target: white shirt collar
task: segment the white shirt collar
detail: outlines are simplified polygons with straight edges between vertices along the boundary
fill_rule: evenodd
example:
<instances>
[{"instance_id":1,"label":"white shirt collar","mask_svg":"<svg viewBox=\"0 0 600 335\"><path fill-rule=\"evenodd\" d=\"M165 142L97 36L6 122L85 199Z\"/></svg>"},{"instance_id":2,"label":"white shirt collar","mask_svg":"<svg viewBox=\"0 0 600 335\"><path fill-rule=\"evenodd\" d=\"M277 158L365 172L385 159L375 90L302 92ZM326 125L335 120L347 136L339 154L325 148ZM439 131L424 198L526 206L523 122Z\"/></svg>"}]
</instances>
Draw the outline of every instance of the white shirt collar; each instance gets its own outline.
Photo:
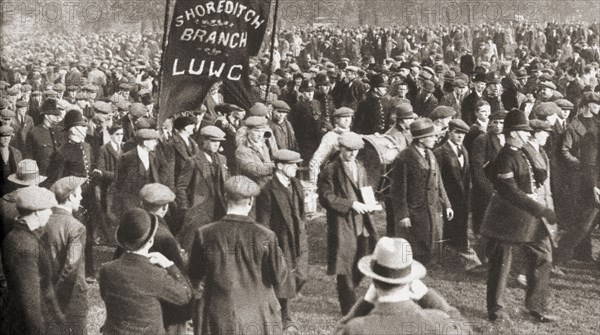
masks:
<instances>
[{"instance_id":1,"label":"white shirt collar","mask_svg":"<svg viewBox=\"0 0 600 335\"><path fill-rule=\"evenodd\" d=\"M290 178L289 178L286 176L280 171L276 171L276 173L275 174L282 185L287 188L290 184L291 183Z\"/></svg>"},{"instance_id":2,"label":"white shirt collar","mask_svg":"<svg viewBox=\"0 0 600 335\"><path fill-rule=\"evenodd\" d=\"M385 295L379 295L377 301L379 303L390 303L406 301L411 300L412 297L409 285L405 285L401 287L385 293ZM382 291L378 291L378 293L380 292Z\"/></svg>"}]
</instances>

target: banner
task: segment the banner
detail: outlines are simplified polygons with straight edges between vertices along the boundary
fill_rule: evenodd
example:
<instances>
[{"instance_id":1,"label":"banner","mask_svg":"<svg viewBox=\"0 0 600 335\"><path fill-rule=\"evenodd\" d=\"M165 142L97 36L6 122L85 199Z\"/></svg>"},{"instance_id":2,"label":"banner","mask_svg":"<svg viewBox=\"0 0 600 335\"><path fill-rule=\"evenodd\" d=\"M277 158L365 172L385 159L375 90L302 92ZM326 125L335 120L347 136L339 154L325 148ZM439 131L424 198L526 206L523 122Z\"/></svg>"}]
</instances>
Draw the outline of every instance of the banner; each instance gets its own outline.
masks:
<instances>
[{"instance_id":1,"label":"banner","mask_svg":"<svg viewBox=\"0 0 600 335\"><path fill-rule=\"evenodd\" d=\"M178 112L196 108L201 105L211 86L218 81L223 81L225 100L245 108L251 108L248 58L258 54L266 30L271 0L176 0L166 42L161 70L161 78L159 108L159 123Z\"/></svg>"}]
</instances>

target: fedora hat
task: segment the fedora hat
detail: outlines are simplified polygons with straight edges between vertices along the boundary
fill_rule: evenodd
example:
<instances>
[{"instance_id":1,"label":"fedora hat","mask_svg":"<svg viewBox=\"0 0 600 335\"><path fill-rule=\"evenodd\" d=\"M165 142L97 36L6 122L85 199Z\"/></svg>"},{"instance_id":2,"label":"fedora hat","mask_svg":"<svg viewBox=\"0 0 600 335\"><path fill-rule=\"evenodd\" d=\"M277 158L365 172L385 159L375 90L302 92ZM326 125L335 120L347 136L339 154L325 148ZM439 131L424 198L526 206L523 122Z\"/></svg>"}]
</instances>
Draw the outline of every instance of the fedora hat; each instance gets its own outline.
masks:
<instances>
[{"instance_id":1,"label":"fedora hat","mask_svg":"<svg viewBox=\"0 0 600 335\"><path fill-rule=\"evenodd\" d=\"M116 240L119 246L128 251L134 251L138 250L148 242L154 235L158 226L158 221L156 216L148 214L146 211L140 208L133 208L126 211L122 216L115 234Z\"/></svg>"},{"instance_id":2,"label":"fedora hat","mask_svg":"<svg viewBox=\"0 0 600 335\"><path fill-rule=\"evenodd\" d=\"M412 248L407 240L399 238L382 237L377 243L373 254L361 258L358 264L358 268L364 275L385 283L401 285L410 283L415 280L423 278L426 274L426 270L424 266L417 261L413 260Z\"/></svg>"},{"instance_id":3,"label":"fedora hat","mask_svg":"<svg viewBox=\"0 0 600 335\"><path fill-rule=\"evenodd\" d=\"M520 109L513 108L505 117L503 133L508 133L512 131L527 131L531 132L534 130L529 126L528 120L523 111L519 110Z\"/></svg>"},{"instance_id":4,"label":"fedora hat","mask_svg":"<svg viewBox=\"0 0 600 335\"><path fill-rule=\"evenodd\" d=\"M410 131L413 139L417 139L426 137L431 136L440 135L442 132L434 127L432 119L426 118L417 118L410 126Z\"/></svg>"},{"instance_id":5,"label":"fedora hat","mask_svg":"<svg viewBox=\"0 0 600 335\"><path fill-rule=\"evenodd\" d=\"M8 176L8 180L13 183L24 186L37 185L48 178L45 176L40 176L38 166L36 161L31 159L23 159L18 163L17 167L16 172Z\"/></svg>"}]
</instances>

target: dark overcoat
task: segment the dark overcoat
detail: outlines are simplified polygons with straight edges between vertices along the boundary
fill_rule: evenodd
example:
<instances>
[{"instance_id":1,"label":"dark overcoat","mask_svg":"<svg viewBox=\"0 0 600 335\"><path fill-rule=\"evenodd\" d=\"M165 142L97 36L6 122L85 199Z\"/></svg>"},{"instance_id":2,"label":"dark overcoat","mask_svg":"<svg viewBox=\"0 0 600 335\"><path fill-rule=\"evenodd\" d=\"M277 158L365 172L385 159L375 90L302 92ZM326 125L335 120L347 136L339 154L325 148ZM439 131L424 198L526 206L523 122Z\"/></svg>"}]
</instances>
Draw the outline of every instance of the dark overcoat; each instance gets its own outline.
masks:
<instances>
[{"instance_id":1,"label":"dark overcoat","mask_svg":"<svg viewBox=\"0 0 600 335\"><path fill-rule=\"evenodd\" d=\"M438 248L443 237L443 208L451 208L443 183L439 167L432 152L428 150L428 159L422 156L413 144L399 154L393 164L392 186L391 191L394 207L394 215L397 222L406 218L410 218L411 224L407 238L412 243L421 245L426 248L424 252L429 253Z\"/></svg>"},{"instance_id":2,"label":"dark overcoat","mask_svg":"<svg viewBox=\"0 0 600 335\"><path fill-rule=\"evenodd\" d=\"M100 197L102 213L104 213L108 218L114 222L116 222L116 217L112 210L113 203L116 187L114 183L120 157L122 154L122 148L120 153L116 151L110 142L101 147L96 162L97 169L102 172L102 176L99 181Z\"/></svg>"},{"instance_id":3,"label":"dark overcoat","mask_svg":"<svg viewBox=\"0 0 600 335\"><path fill-rule=\"evenodd\" d=\"M367 174L362 164L357 160L358 176L358 183L352 182L346 167L340 156L337 159L326 165L319 176L318 193L320 203L327 211L327 256L328 266L327 271L328 275L343 275L352 276L354 267L357 261L357 237L354 224L355 220L360 219L360 215L356 214L351 208L354 201L363 202L360 192L361 187L369 186ZM371 214L362 215L362 221L369 234L369 245L373 247L378 238Z\"/></svg>"},{"instance_id":4,"label":"dark overcoat","mask_svg":"<svg viewBox=\"0 0 600 335\"><path fill-rule=\"evenodd\" d=\"M100 294L106 306L106 320L101 330L105 334L165 334L161 303L168 303L179 305L185 305L191 300L192 292L188 281L175 264L166 269L150 263L149 259L145 256L127 252L114 261L102 265L99 277Z\"/></svg>"},{"instance_id":5,"label":"dark overcoat","mask_svg":"<svg viewBox=\"0 0 600 335\"><path fill-rule=\"evenodd\" d=\"M113 206L113 211L118 215L122 212L130 208L139 207L140 203L139 192L143 186L149 183L159 183L160 181L157 165L153 153L149 154L150 165L147 171L139 157L136 148L122 155L118 164L115 185L116 191Z\"/></svg>"},{"instance_id":6,"label":"dark overcoat","mask_svg":"<svg viewBox=\"0 0 600 335\"><path fill-rule=\"evenodd\" d=\"M36 160L39 168L40 175L47 175L47 169L50 163L50 159L53 153L59 150L59 149L65 141L65 134L57 128L50 129L41 124L31 129L27 136L26 143L25 158L30 158Z\"/></svg>"},{"instance_id":7,"label":"dark overcoat","mask_svg":"<svg viewBox=\"0 0 600 335\"><path fill-rule=\"evenodd\" d=\"M266 334L281 333L281 319L280 306L275 293L287 279L289 272L274 232L256 223L246 216L227 215L221 220L202 227L196 231L189 263L190 278L195 288L204 281L203 308L199 309L196 318L201 321L201 329L195 329L195 334L220 334L234 330L239 334L250 325L254 334ZM203 304L198 300L198 305Z\"/></svg>"},{"instance_id":8,"label":"dark overcoat","mask_svg":"<svg viewBox=\"0 0 600 335\"><path fill-rule=\"evenodd\" d=\"M275 177L265 185L256 201L256 208L257 222L271 229L277 236L278 242L290 271L290 275L277 293L277 298L294 298L306 280L308 261L308 242L306 228L306 220L304 208L304 197L302 185L298 179L292 178L289 190Z\"/></svg>"},{"instance_id":9,"label":"dark overcoat","mask_svg":"<svg viewBox=\"0 0 600 335\"><path fill-rule=\"evenodd\" d=\"M486 209L494 190L492 183L485 175L483 167L493 161L502 147L497 135L491 134L482 134L475 139L470 156L471 173L472 181L471 196L470 201L473 214L473 232L478 233Z\"/></svg>"}]
</instances>

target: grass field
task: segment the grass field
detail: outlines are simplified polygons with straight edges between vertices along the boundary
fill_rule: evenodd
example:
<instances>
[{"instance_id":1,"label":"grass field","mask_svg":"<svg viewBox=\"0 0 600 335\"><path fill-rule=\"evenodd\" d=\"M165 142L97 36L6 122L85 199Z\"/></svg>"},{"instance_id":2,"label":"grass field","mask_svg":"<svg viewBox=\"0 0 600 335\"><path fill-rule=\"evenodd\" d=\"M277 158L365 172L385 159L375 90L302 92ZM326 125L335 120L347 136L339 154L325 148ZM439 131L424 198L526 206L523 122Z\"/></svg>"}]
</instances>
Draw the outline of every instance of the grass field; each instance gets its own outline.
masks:
<instances>
[{"instance_id":1,"label":"grass field","mask_svg":"<svg viewBox=\"0 0 600 335\"><path fill-rule=\"evenodd\" d=\"M510 285L507 295L507 310L512 318L513 324L500 326L487 322L485 305L486 274L467 274L462 271L458 262L453 256L449 255L442 264L429 269L427 276L424 280L425 284L441 292L451 304L458 308L469 321L476 334L536 334L600 334L600 287L599 277L600 271L595 264L572 262L566 267L567 275L563 278L551 278L551 313L560 317L561 322L553 324L535 324L523 311L525 290L514 283ZM335 331L340 315L335 286L335 277L325 275L326 266L326 227L325 218L322 216L310 221L308 228L310 248L310 280L305 286L300 296L291 303L291 309L300 333L308 335L330 334ZM90 292L90 312L88 318L88 326L89 334L98 334L105 317L104 305L98 294L98 288L95 284ZM379 229L384 229L384 218L376 216ZM360 287L364 291L368 285L366 278Z\"/></svg>"}]
</instances>

